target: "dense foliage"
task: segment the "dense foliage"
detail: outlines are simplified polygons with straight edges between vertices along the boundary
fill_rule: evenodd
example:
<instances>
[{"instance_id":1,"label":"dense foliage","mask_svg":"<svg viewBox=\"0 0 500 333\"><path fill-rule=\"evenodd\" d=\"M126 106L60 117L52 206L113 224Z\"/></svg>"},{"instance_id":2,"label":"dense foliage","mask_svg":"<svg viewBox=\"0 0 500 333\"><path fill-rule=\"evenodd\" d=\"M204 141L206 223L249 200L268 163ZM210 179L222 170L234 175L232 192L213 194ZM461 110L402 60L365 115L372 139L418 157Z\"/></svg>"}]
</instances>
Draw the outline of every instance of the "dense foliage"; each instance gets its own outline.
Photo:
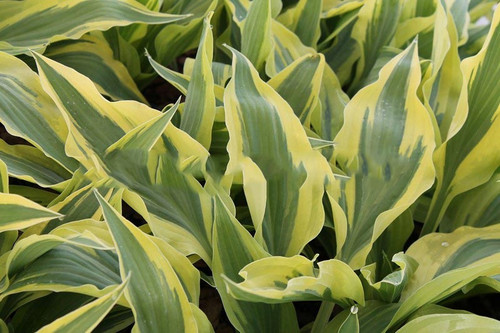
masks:
<instances>
[{"instance_id":1,"label":"dense foliage","mask_svg":"<svg viewBox=\"0 0 500 333\"><path fill-rule=\"evenodd\" d=\"M499 332L499 307L480 306L500 290L500 50L500 12L494 1L469 0L60 0L0 0L0 122L5 130L0 141L0 332L121 332L213 332L215 321L200 309L200 289L214 288L219 295L229 324L239 332ZM145 91L163 80L184 96L166 105L157 105Z\"/></svg>"}]
</instances>

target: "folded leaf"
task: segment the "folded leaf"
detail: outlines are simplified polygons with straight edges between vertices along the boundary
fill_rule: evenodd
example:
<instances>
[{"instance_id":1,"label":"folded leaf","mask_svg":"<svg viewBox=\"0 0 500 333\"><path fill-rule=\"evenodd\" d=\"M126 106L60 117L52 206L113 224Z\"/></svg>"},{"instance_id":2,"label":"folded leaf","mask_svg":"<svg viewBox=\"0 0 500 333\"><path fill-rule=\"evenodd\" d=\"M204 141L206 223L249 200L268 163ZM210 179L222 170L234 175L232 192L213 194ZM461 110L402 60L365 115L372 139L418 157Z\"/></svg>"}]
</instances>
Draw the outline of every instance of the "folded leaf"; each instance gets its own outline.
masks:
<instances>
[{"instance_id":1,"label":"folded leaf","mask_svg":"<svg viewBox=\"0 0 500 333\"><path fill-rule=\"evenodd\" d=\"M239 299L255 302L276 303L285 303L293 301L311 301L318 300L334 302L343 306L353 305L353 301L364 304L364 297L361 282L352 269L346 264L335 259L318 262L319 269L314 269L314 262L302 256L294 256L289 258L283 257L269 257L254 261L242 268L239 274L245 281L237 283L227 278L225 279L228 289L233 296Z\"/></svg>"},{"instance_id":2,"label":"folded leaf","mask_svg":"<svg viewBox=\"0 0 500 333\"><path fill-rule=\"evenodd\" d=\"M361 268L361 273L371 289L372 288L378 299L388 303L392 303L398 301L402 291L405 287L419 265L413 258L400 252L400 253L395 254L392 260L395 264L399 266L399 269L389 274L379 281L376 281L376 273L377 267L375 263Z\"/></svg>"}]
</instances>

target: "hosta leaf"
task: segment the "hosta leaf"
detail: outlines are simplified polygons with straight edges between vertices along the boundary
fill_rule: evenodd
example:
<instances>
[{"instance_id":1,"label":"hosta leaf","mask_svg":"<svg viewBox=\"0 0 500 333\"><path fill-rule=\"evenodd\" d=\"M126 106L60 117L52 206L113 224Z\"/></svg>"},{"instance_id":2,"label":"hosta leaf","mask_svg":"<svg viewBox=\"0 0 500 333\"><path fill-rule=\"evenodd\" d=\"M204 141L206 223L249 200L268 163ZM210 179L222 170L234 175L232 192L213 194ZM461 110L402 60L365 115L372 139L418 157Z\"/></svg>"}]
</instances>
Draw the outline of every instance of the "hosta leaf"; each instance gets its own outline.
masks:
<instances>
[{"instance_id":1,"label":"hosta leaf","mask_svg":"<svg viewBox=\"0 0 500 333\"><path fill-rule=\"evenodd\" d=\"M0 159L0 193L9 193L9 185L8 172L7 165L2 161L4 160Z\"/></svg>"},{"instance_id":2,"label":"hosta leaf","mask_svg":"<svg viewBox=\"0 0 500 333\"><path fill-rule=\"evenodd\" d=\"M278 332L299 332L297 320L292 304L271 304L250 302L238 300L233 297L227 292L225 281L221 275L236 282L240 280L238 273L244 266L254 261L269 256L249 233L231 214L219 198L215 198L215 204L213 236L214 248L212 269L215 283L224 305L226 313L234 327L241 332L267 332L271 333Z\"/></svg>"},{"instance_id":3,"label":"hosta leaf","mask_svg":"<svg viewBox=\"0 0 500 333\"><path fill-rule=\"evenodd\" d=\"M468 36L467 42L459 47L459 54L462 59L476 55L480 50L484 44L487 35L489 31L490 25L471 25L468 32Z\"/></svg>"},{"instance_id":4,"label":"hosta leaf","mask_svg":"<svg viewBox=\"0 0 500 333\"><path fill-rule=\"evenodd\" d=\"M361 273L372 291L376 295L378 299L388 303L392 303L398 300L402 291L410 279L417 268L418 264L414 259L409 256L402 253L396 253L392 259L392 261L400 268L385 276L381 281L376 281L376 276L377 264L371 264L361 268Z\"/></svg>"},{"instance_id":5,"label":"hosta leaf","mask_svg":"<svg viewBox=\"0 0 500 333\"><path fill-rule=\"evenodd\" d=\"M102 215L100 211L100 207L92 192L93 189L95 188L104 193L107 199L116 207L121 207L121 192L113 188L109 181L104 180L83 187L75 190L63 200L49 207L65 215L58 223L52 223L43 229L46 232L61 224L77 220L89 218L99 219Z\"/></svg>"},{"instance_id":6,"label":"hosta leaf","mask_svg":"<svg viewBox=\"0 0 500 333\"><path fill-rule=\"evenodd\" d=\"M490 180L482 185L461 194L454 198L444 216L439 228L440 232L450 232L464 225L476 227L483 227L495 224L500 222L500 170L497 171Z\"/></svg>"},{"instance_id":7,"label":"hosta leaf","mask_svg":"<svg viewBox=\"0 0 500 333\"><path fill-rule=\"evenodd\" d=\"M0 299L12 294L29 291L41 291L74 292L96 297L99 297L108 292L108 287L121 283L118 268L118 259L113 252L98 249L103 246L97 244L96 249L87 240L87 245L83 246L81 241L75 242L53 235L34 235L18 241L8 256L5 266L5 276L0 287L1 294Z\"/></svg>"},{"instance_id":8,"label":"hosta leaf","mask_svg":"<svg viewBox=\"0 0 500 333\"><path fill-rule=\"evenodd\" d=\"M152 12L136 1L126 0L70 0L63 3L57 0L49 0L41 2L36 0L29 0L24 2L21 10L0 23L0 50L13 54L25 53L31 50L39 50L44 48L48 43L67 38L75 39L92 30L106 30L114 26L122 26L138 22L152 24L160 24L172 22L185 17L181 16ZM4 5L2 1L0 5L0 12Z\"/></svg>"},{"instance_id":9,"label":"hosta leaf","mask_svg":"<svg viewBox=\"0 0 500 333\"><path fill-rule=\"evenodd\" d=\"M500 241L500 224L488 227L480 228L462 227L449 234L433 233L426 236L413 243L406 253L417 261L419 265L403 292L401 298L401 306L392 320L390 325L395 325L414 311L426 304L435 303L458 291L465 286L479 277L486 276L492 276L500 274L500 267L499 263L500 255L499 247Z\"/></svg>"},{"instance_id":10,"label":"hosta leaf","mask_svg":"<svg viewBox=\"0 0 500 333\"><path fill-rule=\"evenodd\" d=\"M203 26L203 30L193 70L187 92L185 105L180 124L180 129L191 135L195 139L208 149L210 146L212 131L212 127L215 116L215 107L214 80L211 67L213 52L213 40L210 22L213 12L210 12L204 20Z\"/></svg>"},{"instance_id":11,"label":"hosta leaf","mask_svg":"<svg viewBox=\"0 0 500 333\"><path fill-rule=\"evenodd\" d=\"M12 331L27 332L35 332L42 327L50 323L60 317L88 303L92 298L89 296L73 293L28 292L9 296L4 302L4 317L12 315L12 317L9 321L9 325ZM37 318L37 320L29 320L32 318Z\"/></svg>"},{"instance_id":12,"label":"hosta leaf","mask_svg":"<svg viewBox=\"0 0 500 333\"><path fill-rule=\"evenodd\" d=\"M11 250L13 246L17 240L18 236L18 231L16 230L10 230L12 231L8 231L0 232L0 256Z\"/></svg>"},{"instance_id":13,"label":"hosta leaf","mask_svg":"<svg viewBox=\"0 0 500 333\"><path fill-rule=\"evenodd\" d=\"M392 258L396 254L403 251L408 240L411 236L414 229L414 218L410 208L395 219L395 221L389 225L375 242L369 255L367 262L377 263L378 266L386 259ZM377 269L377 273L381 271ZM376 276L381 277L381 274Z\"/></svg>"},{"instance_id":14,"label":"hosta leaf","mask_svg":"<svg viewBox=\"0 0 500 333\"><path fill-rule=\"evenodd\" d=\"M297 255L289 258L283 257L269 257L254 261L242 268L239 274L245 281L238 283L226 278L227 288L234 297L247 301L271 303L284 303L292 301L304 301L323 300L337 303L344 306L351 304L355 301L364 304L363 290L361 282L352 269L346 264L335 259L318 262L319 269L314 269L314 262L302 256Z\"/></svg>"},{"instance_id":15,"label":"hosta leaf","mask_svg":"<svg viewBox=\"0 0 500 333\"><path fill-rule=\"evenodd\" d=\"M497 79L500 75L500 67L498 63L500 52L500 9L497 7L487 40L479 53L475 56L462 61L461 67L468 93L468 115L460 131L441 146L436 152L434 158L436 169L437 184L432 203L421 234L426 234L435 230L441 221L446 210L453 198L459 194L485 183L500 165L500 135L500 85L496 84Z\"/></svg>"},{"instance_id":16,"label":"hosta leaf","mask_svg":"<svg viewBox=\"0 0 500 333\"><path fill-rule=\"evenodd\" d=\"M387 45L392 38L395 32L401 10L402 2L398 0L367 0L361 8L358 14L358 18L353 27L352 36L358 43L361 49L361 56L357 64L355 77L354 81L351 85L350 94L359 89L358 83L366 77L375 63L382 46Z\"/></svg>"},{"instance_id":17,"label":"hosta leaf","mask_svg":"<svg viewBox=\"0 0 500 333\"><path fill-rule=\"evenodd\" d=\"M130 274L130 281L125 290L125 296L130 303L136 320L135 329L145 332L164 331L197 332L197 326L189 302L180 282L171 265L154 242L130 222L119 215L106 201L101 195L95 192L103 210L103 214L110 230L117 249L118 256L120 261L120 274L123 280Z\"/></svg>"},{"instance_id":18,"label":"hosta leaf","mask_svg":"<svg viewBox=\"0 0 500 333\"><path fill-rule=\"evenodd\" d=\"M339 0L323 0L322 7L322 18L328 18L340 15L353 10L362 6L364 1L362 0L351 0L347 1Z\"/></svg>"},{"instance_id":19,"label":"hosta leaf","mask_svg":"<svg viewBox=\"0 0 500 333\"><path fill-rule=\"evenodd\" d=\"M500 243L500 224L482 228L462 227L449 234L443 233L434 233L420 239L409 247L406 253L418 262L419 266L415 272L411 281L405 290L405 298L408 298L417 289L433 279L450 271L457 270L461 268L479 266L490 263L494 264L494 259L499 256L500 250L498 246Z\"/></svg>"},{"instance_id":20,"label":"hosta leaf","mask_svg":"<svg viewBox=\"0 0 500 333\"><path fill-rule=\"evenodd\" d=\"M300 39L304 45L314 47L316 44L320 36L320 20L322 5L322 0L316 0L310 1L304 0L300 0L297 5L293 10L291 15L293 16L292 20L293 22L291 28Z\"/></svg>"},{"instance_id":21,"label":"hosta leaf","mask_svg":"<svg viewBox=\"0 0 500 333\"><path fill-rule=\"evenodd\" d=\"M84 245L94 246L95 247L100 246L101 249L108 250L114 250L114 244L111 236L105 222L92 219L84 219L77 221L69 222L54 229L49 233L51 234L68 240L74 243L78 243Z\"/></svg>"},{"instance_id":22,"label":"hosta leaf","mask_svg":"<svg viewBox=\"0 0 500 333\"><path fill-rule=\"evenodd\" d=\"M491 318L470 314L436 314L434 315L426 315L412 320L397 331L397 333L430 332L467 332L467 331L471 332L475 331L480 332L496 332L500 326L500 321Z\"/></svg>"},{"instance_id":23,"label":"hosta leaf","mask_svg":"<svg viewBox=\"0 0 500 333\"><path fill-rule=\"evenodd\" d=\"M133 24L120 28L120 34L130 43L138 44L142 41L147 40L146 36L148 31L148 24ZM146 8L153 12L160 12L161 7L163 3L163 0L138 0L137 2L141 3Z\"/></svg>"},{"instance_id":24,"label":"hosta leaf","mask_svg":"<svg viewBox=\"0 0 500 333\"><path fill-rule=\"evenodd\" d=\"M390 47L384 46L386 47L382 47L374 64L370 71L365 78L360 84L360 87L364 87L375 82L378 79L380 70L392 59L403 51L394 47Z\"/></svg>"},{"instance_id":25,"label":"hosta leaf","mask_svg":"<svg viewBox=\"0 0 500 333\"><path fill-rule=\"evenodd\" d=\"M355 333L359 333L359 323L357 315L359 309L355 306L351 306L350 312L348 316L344 321L339 328L338 333L348 333L352 332Z\"/></svg>"},{"instance_id":26,"label":"hosta leaf","mask_svg":"<svg viewBox=\"0 0 500 333\"><path fill-rule=\"evenodd\" d=\"M468 37L467 35L469 23L470 22L469 7L470 1L462 0L446 0L446 4L450 11L451 16L454 22L458 35L458 44L461 45L467 41Z\"/></svg>"},{"instance_id":27,"label":"hosta leaf","mask_svg":"<svg viewBox=\"0 0 500 333\"><path fill-rule=\"evenodd\" d=\"M451 15L445 8L441 2L438 2L436 11L432 53L432 70L430 78L423 83L424 104L430 111L434 113L439 130L436 134L436 140L438 145L443 141L454 135L460 127L467 112L467 103L461 100L461 94L465 94L465 90L462 89L463 76L460 68L460 60L457 47L457 32Z\"/></svg>"},{"instance_id":28,"label":"hosta leaf","mask_svg":"<svg viewBox=\"0 0 500 333\"><path fill-rule=\"evenodd\" d=\"M335 316L333 320L329 322L325 329L325 332L337 332L341 325L346 322L349 317L351 322L357 322L359 326L359 332L373 331L374 332L383 332L392 318L399 306L397 303L388 303L370 300L366 302L365 306L354 306L349 309L347 309ZM350 326L344 326L346 329Z\"/></svg>"},{"instance_id":29,"label":"hosta leaf","mask_svg":"<svg viewBox=\"0 0 500 333\"><path fill-rule=\"evenodd\" d=\"M233 50L233 75L225 91L224 101L225 105L226 123L230 138L228 145L230 159L227 174L242 174L245 194L256 231L256 238L272 255L292 255L300 253L305 244L317 235L323 225L324 212L321 201L326 177L330 170L326 161L319 152L312 149L302 125L289 105L268 85L259 78L258 74L249 61L239 52ZM262 135L262 133L274 133L273 136Z\"/></svg>"},{"instance_id":30,"label":"hosta leaf","mask_svg":"<svg viewBox=\"0 0 500 333\"><path fill-rule=\"evenodd\" d=\"M133 101L110 102L103 98L91 80L72 69L38 54L34 54L40 75L42 85L62 111L70 131L66 145L66 152L77 159L89 169L95 168L100 171L101 167L97 156L102 156L107 148L119 139L127 132L142 123L158 115L158 111L154 110L143 104Z\"/></svg>"},{"instance_id":31,"label":"hosta leaf","mask_svg":"<svg viewBox=\"0 0 500 333\"><path fill-rule=\"evenodd\" d=\"M18 195L12 194L0 193L0 232L11 230L19 230L52 219L61 217L61 214L48 209Z\"/></svg>"},{"instance_id":32,"label":"hosta leaf","mask_svg":"<svg viewBox=\"0 0 500 333\"><path fill-rule=\"evenodd\" d=\"M101 245L101 249L114 249L114 243L106 222L89 219L85 219L64 224L51 231L51 234L67 239L73 242L77 242L85 245L88 244ZM199 283L200 277L199 271L192 265L188 258L184 256L167 243L160 239L153 236L149 236L169 262L182 283L182 285L190 302L198 304L200 289Z\"/></svg>"},{"instance_id":33,"label":"hosta leaf","mask_svg":"<svg viewBox=\"0 0 500 333\"><path fill-rule=\"evenodd\" d=\"M354 268L359 268L364 265L372 244L388 226L426 190L433 184L434 172L431 159L434 142L432 126L428 113L418 99L416 92L420 79L420 68L417 56L417 45L413 42L407 49L384 66L377 81L359 91L346 106L344 125L334 141L338 144L335 149L337 161L347 170L348 179L337 179L327 188L332 201L339 258L347 262Z\"/></svg>"},{"instance_id":34,"label":"hosta leaf","mask_svg":"<svg viewBox=\"0 0 500 333\"><path fill-rule=\"evenodd\" d=\"M271 23L271 28L274 46L271 50L266 61L265 71L268 76L272 77L281 71L286 67L299 58L307 54L315 54L316 52L313 48L305 46L295 34L279 22L273 20Z\"/></svg>"},{"instance_id":35,"label":"hosta leaf","mask_svg":"<svg viewBox=\"0 0 500 333\"><path fill-rule=\"evenodd\" d=\"M191 80L191 76L181 73L176 72L168 68L163 66L157 62L147 53L146 54L150 63L153 68L160 76L166 80L182 93L183 95L187 95L188 88ZM223 86L216 84L214 84L213 88L217 103L222 103L224 90Z\"/></svg>"},{"instance_id":36,"label":"hosta leaf","mask_svg":"<svg viewBox=\"0 0 500 333\"><path fill-rule=\"evenodd\" d=\"M272 48L271 29L271 1L267 0L255 0L251 2L248 14L243 22L243 26L241 30L241 51L251 62L258 70L263 70L264 62Z\"/></svg>"},{"instance_id":37,"label":"hosta leaf","mask_svg":"<svg viewBox=\"0 0 500 333\"><path fill-rule=\"evenodd\" d=\"M317 49L322 51L330 45L333 39L337 37L342 30L353 23L357 19L357 15L360 9L359 6L354 9L348 11L345 15L341 15L338 19L337 24L335 24L334 29L330 31L329 26L322 25L323 30L324 28L323 34L327 37L321 39L321 43L317 47ZM333 1L339 1L335 0ZM358 4L361 5L361 3Z\"/></svg>"},{"instance_id":38,"label":"hosta leaf","mask_svg":"<svg viewBox=\"0 0 500 333\"><path fill-rule=\"evenodd\" d=\"M115 27L103 32L99 31L94 31L89 33L96 36L99 38L105 38L110 48L112 49L114 58L119 60L122 64L123 63L132 77L136 82L141 83L142 76L141 67L141 61L138 50L121 36L119 32L119 29Z\"/></svg>"},{"instance_id":39,"label":"hosta leaf","mask_svg":"<svg viewBox=\"0 0 500 333\"><path fill-rule=\"evenodd\" d=\"M344 118L344 109L349 100L349 98L342 90L339 80L329 65L327 63L324 68L319 97L320 99L320 106L312 112L311 122L316 132L325 140L332 141L338 133L343 124ZM324 155L330 158L333 153L330 151Z\"/></svg>"},{"instance_id":40,"label":"hosta leaf","mask_svg":"<svg viewBox=\"0 0 500 333\"><path fill-rule=\"evenodd\" d=\"M294 112L304 125L308 126L312 112L319 106L319 97L325 63L324 58L321 54L309 54L298 59L288 66L267 82L292 108Z\"/></svg>"},{"instance_id":41,"label":"hosta leaf","mask_svg":"<svg viewBox=\"0 0 500 333\"><path fill-rule=\"evenodd\" d=\"M353 72L355 68L355 64L361 56L361 48L359 44L352 36L352 32L355 21L352 21L339 32L337 37L332 45L321 52L325 55L325 60L337 76L342 86L345 86L352 81Z\"/></svg>"},{"instance_id":42,"label":"hosta leaf","mask_svg":"<svg viewBox=\"0 0 500 333\"><path fill-rule=\"evenodd\" d=\"M47 49L45 53L46 56L60 63L76 70L80 73L90 78L98 87L103 94L109 96L115 100L134 100L146 102L145 98L140 92L125 66L120 62L114 59L112 51L105 39L90 35L87 35L78 40L65 41L55 44Z\"/></svg>"},{"instance_id":43,"label":"hosta leaf","mask_svg":"<svg viewBox=\"0 0 500 333\"><path fill-rule=\"evenodd\" d=\"M211 68L214 81L215 84L223 87L230 78L232 73L232 67L224 63L218 62L211 62ZM192 76L194 68L195 59L191 58L186 58L184 63L183 72L185 75Z\"/></svg>"},{"instance_id":44,"label":"hosta leaf","mask_svg":"<svg viewBox=\"0 0 500 333\"><path fill-rule=\"evenodd\" d=\"M159 62L165 65L169 65L179 56L189 50L196 48L202 31L204 18L208 13L216 8L217 1L207 0L200 1L190 1L184 7L182 1L176 1L178 8L182 8L182 11L172 11L178 14L180 13L193 14L189 19L188 23L184 20L180 23L169 24L161 29L157 34L154 41L156 56ZM189 8L189 4L193 4L194 8Z\"/></svg>"},{"instance_id":45,"label":"hosta leaf","mask_svg":"<svg viewBox=\"0 0 500 333\"><path fill-rule=\"evenodd\" d=\"M71 178L71 174L67 170L50 158L45 155L39 150L31 146L25 145L10 145L0 139L0 158L6 165L11 176L31 182L43 187L61 188L64 182Z\"/></svg>"},{"instance_id":46,"label":"hosta leaf","mask_svg":"<svg viewBox=\"0 0 500 333\"><path fill-rule=\"evenodd\" d=\"M124 330L130 327L134 323L134 319L132 311L128 308L123 306L115 306L101 322L96 328L94 332L109 332L114 330L117 331Z\"/></svg>"},{"instance_id":47,"label":"hosta leaf","mask_svg":"<svg viewBox=\"0 0 500 333\"><path fill-rule=\"evenodd\" d=\"M127 280L113 290L97 299L75 310L56 320L50 324L43 327L37 332L43 333L64 332L75 331L82 332L90 332L94 329L113 307L121 296L127 284L128 280Z\"/></svg>"},{"instance_id":48,"label":"hosta leaf","mask_svg":"<svg viewBox=\"0 0 500 333\"><path fill-rule=\"evenodd\" d=\"M78 167L77 162L65 154L64 145L68 132L64 119L54 103L41 87L38 76L25 64L20 60L13 56L0 52L0 120L9 133L24 138L72 172Z\"/></svg>"},{"instance_id":49,"label":"hosta leaf","mask_svg":"<svg viewBox=\"0 0 500 333\"><path fill-rule=\"evenodd\" d=\"M189 167L203 169L209 153L196 141L184 132L170 124L170 120L177 108L177 103L166 112L128 132L124 137L108 148L103 158L105 167L113 177L141 196L147 209L145 217L155 235L170 242L174 242L177 249L186 254L198 253L208 264L211 259L211 227L212 223L211 200L210 196L189 170ZM186 238L190 239L188 241L180 240Z\"/></svg>"}]
</instances>

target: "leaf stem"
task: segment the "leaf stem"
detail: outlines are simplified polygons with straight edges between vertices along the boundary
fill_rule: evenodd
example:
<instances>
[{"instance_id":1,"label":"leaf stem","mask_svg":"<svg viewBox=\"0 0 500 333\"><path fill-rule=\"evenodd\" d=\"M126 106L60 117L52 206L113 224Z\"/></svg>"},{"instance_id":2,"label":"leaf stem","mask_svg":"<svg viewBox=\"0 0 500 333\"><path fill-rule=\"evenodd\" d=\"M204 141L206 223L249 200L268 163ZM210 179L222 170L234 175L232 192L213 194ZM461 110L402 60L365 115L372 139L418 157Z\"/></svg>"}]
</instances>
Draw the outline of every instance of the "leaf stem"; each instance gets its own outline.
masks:
<instances>
[{"instance_id":1,"label":"leaf stem","mask_svg":"<svg viewBox=\"0 0 500 333\"><path fill-rule=\"evenodd\" d=\"M311 332L312 333L322 333L325 327L328 322L335 305L335 303L327 301L323 301L321 304L320 308L312 327Z\"/></svg>"}]
</instances>

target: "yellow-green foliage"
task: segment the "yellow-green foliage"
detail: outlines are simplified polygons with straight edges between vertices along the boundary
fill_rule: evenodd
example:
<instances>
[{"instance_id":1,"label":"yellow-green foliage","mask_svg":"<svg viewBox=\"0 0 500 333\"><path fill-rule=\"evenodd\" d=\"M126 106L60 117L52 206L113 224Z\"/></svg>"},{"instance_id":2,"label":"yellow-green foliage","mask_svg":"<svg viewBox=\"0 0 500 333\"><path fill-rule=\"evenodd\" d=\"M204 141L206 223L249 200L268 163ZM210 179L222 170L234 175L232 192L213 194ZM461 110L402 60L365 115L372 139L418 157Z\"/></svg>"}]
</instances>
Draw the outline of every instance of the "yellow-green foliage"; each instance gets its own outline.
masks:
<instances>
[{"instance_id":1,"label":"yellow-green foliage","mask_svg":"<svg viewBox=\"0 0 500 333\"><path fill-rule=\"evenodd\" d=\"M231 326L241 332L497 332L500 325L493 317L481 307L462 310L459 299L500 290L500 10L494 1L476 0L71 0L0 0L0 122L4 140L0 138L0 332L188 332L214 332L213 324L200 307L200 294L208 288L216 288ZM165 106L151 105L145 87L163 78L184 97ZM301 301L316 302L319 308L314 321L295 307Z\"/></svg>"}]
</instances>

